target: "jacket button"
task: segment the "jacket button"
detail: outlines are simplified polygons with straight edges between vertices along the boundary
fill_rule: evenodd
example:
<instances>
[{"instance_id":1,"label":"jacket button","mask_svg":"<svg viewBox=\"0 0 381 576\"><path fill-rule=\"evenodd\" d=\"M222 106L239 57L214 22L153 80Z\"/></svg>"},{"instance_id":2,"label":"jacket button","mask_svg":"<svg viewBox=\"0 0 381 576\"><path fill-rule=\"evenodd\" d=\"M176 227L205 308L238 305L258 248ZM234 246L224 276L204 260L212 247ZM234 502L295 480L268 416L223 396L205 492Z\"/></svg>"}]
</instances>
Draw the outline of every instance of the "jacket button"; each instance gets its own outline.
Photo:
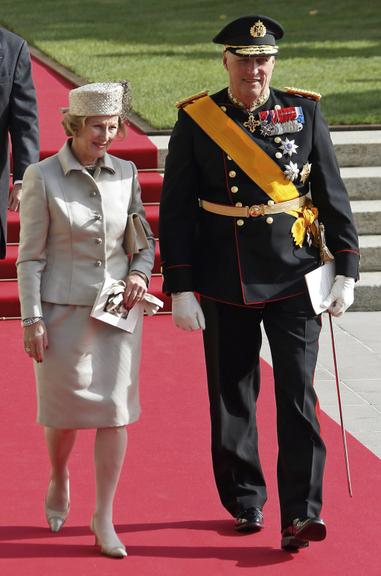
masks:
<instances>
[{"instance_id":1,"label":"jacket button","mask_svg":"<svg viewBox=\"0 0 381 576\"><path fill-rule=\"evenodd\" d=\"M238 227L239 226L243 226L244 224L244 220L242 219L238 219L236 223Z\"/></svg>"},{"instance_id":2,"label":"jacket button","mask_svg":"<svg viewBox=\"0 0 381 576\"><path fill-rule=\"evenodd\" d=\"M95 237L95 242L97 245L101 245L103 241L102 238L98 237L96 239Z\"/></svg>"},{"instance_id":3,"label":"jacket button","mask_svg":"<svg viewBox=\"0 0 381 576\"><path fill-rule=\"evenodd\" d=\"M97 196L97 192L93 190L94 191L91 191L89 195L91 196L89 197L95 197Z\"/></svg>"},{"instance_id":4,"label":"jacket button","mask_svg":"<svg viewBox=\"0 0 381 576\"><path fill-rule=\"evenodd\" d=\"M102 260L97 260L94 265L97 267L101 267L102 265Z\"/></svg>"},{"instance_id":5,"label":"jacket button","mask_svg":"<svg viewBox=\"0 0 381 576\"><path fill-rule=\"evenodd\" d=\"M270 206L274 206L275 204L276 203L272 200L268 200L267 204Z\"/></svg>"},{"instance_id":6,"label":"jacket button","mask_svg":"<svg viewBox=\"0 0 381 576\"><path fill-rule=\"evenodd\" d=\"M233 178L236 177L236 172L234 170L230 170L232 171L229 171L229 177Z\"/></svg>"},{"instance_id":7,"label":"jacket button","mask_svg":"<svg viewBox=\"0 0 381 576\"><path fill-rule=\"evenodd\" d=\"M226 107L222 105L221 107L220 105L221 110L224 112L226 112Z\"/></svg>"},{"instance_id":8,"label":"jacket button","mask_svg":"<svg viewBox=\"0 0 381 576\"><path fill-rule=\"evenodd\" d=\"M274 138L274 142L278 144L281 142L281 138L278 136Z\"/></svg>"},{"instance_id":9,"label":"jacket button","mask_svg":"<svg viewBox=\"0 0 381 576\"><path fill-rule=\"evenodd\" d=\"M271 224L273 223L273 219L272 217L268 217L267 219L266 217L266 222L267 224Z\"/></svg>"},{"instance_id":10,"label":"jacket button","mask_svg":"<svg viewBox=\"0 0 381 576\"><path fill-rule=\"evenodd\" d=\"M237 186L232 186L231 188L231 192L233 193L237 193L239 189L238 188Z\"/></svg>"},{"instance_id":11,"label":"jacket button","mask_svg":"<svg viewBox=\"0 0 381 576\"><path fill-rule=\"evenodd\" d=\"M281 109L281 106L278 104L274 106L274 109L278 110Z\"/></svg>"},{"instance_id":12,"label":"jacket button","mask_svg":"<svg viewBox=\"0 0 381 576\"><path fill-rule=\"evenodd\" d=\"M240 202L238 202L234 205L237 207L242 207L242 203Z\"/></svg>"},{"instance_id":13,"label":"jacket button","mask_svg":"<svg viewBox=\"0 0 381 576\"><path fill-rule=\"evenodd\" d=\"M227 154L227 159L230 161L233 159L228 155Z\"/></svg>"}]
</instances>

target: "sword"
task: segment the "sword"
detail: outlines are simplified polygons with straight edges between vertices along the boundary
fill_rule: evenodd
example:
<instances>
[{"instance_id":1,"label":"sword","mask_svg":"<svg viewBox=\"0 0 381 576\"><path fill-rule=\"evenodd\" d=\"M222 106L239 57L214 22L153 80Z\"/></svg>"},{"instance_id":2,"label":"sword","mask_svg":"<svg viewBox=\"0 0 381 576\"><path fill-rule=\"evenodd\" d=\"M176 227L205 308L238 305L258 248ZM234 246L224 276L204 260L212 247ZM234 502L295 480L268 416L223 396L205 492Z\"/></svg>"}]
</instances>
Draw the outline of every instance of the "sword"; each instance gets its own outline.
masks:
<instances>
[{"instance_id":1,"label":"sword","mask_svg":"<svg viewBox=\"0 0 381 576\"><path fill-rule=\"evenodd\" d=\"M346 468L347 482L349 494L352 498L352 490L350 470L346 437L346 431L344 425L342 406L340 388L340 382L337 362L335 344L333 326L332 318L331 313L327 312L329 317L332 348L333 357L335 373L336 385L340 418L341 427L345 462Z\"/></svg>"}]
</instances>

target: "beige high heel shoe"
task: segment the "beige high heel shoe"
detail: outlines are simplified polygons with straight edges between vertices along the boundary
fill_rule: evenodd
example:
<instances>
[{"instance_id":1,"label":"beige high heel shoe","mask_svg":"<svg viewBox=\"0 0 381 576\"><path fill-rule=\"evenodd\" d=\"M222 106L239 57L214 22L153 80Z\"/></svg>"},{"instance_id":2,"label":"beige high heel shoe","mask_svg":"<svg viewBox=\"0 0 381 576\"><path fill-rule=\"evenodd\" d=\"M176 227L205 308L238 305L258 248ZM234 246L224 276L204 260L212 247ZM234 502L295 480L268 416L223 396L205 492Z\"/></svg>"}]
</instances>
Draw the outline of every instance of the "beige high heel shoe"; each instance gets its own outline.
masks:
<instances>
[{"instance_id":1,"label":"beige high heel shoe","mask_svg":"<svg viewBox=\"0 0 381 576\"><path fill-rule=\"evenodd\" d=\"M45 498L45 514L47 522L51 531L55 533L60 531L64 524L68 516L70 509L70 499L68 502L66 510L63 511L50 508L47 504L47 498Z\"/></svg>"},{"instance_id":2,"label":"beige high heel shoe","mask_svg":"<svg viewBox=\"0 0 381 576\"><path fill-rule=\"evenodd\" d=\"M96 532L94 524L94 517L92 517L90 525L90 529L95 536L95 545L99 547L101 554L109 557L116 558L124 558L128 555L125 546L121 543L115 546L108 546L102 543Z\"/></svg>"},{"instance_id":3,"label":"beige high heel shoe","mask_svg":"<svg viewBox=\"0 0 381 576\"><path fill-rule=\"evenodd\" d=\"M52 509L48 507L45 500L45 514L47 522L52 532L59 532L66 520L70 510L70 504L69 502L66 511L60 511Z\"/></svg>"}]
</instances>

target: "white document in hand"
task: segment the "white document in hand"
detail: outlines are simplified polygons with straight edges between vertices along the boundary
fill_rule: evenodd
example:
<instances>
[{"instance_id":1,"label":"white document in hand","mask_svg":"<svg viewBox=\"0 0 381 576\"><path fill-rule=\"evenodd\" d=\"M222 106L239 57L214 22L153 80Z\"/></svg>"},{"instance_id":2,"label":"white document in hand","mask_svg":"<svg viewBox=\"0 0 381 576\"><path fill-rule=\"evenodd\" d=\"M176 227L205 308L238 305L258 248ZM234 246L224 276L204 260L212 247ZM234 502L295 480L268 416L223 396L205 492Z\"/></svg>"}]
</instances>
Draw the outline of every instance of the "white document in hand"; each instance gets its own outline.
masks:
<instances>
[{"instance_id":1,"label":"white document in hand","mask_svg":"<svg viewBox=\"0 0 381 576\"><path fill-rule=\"evenodd\" d=\"M321 306L322 302L326 299L330 292L335 278L335 261L331 261L325 263L314 270L306 274L305 278L309 294L313 308L316 314L324 312L327 308Z\"/></svg>"}]
</instances>

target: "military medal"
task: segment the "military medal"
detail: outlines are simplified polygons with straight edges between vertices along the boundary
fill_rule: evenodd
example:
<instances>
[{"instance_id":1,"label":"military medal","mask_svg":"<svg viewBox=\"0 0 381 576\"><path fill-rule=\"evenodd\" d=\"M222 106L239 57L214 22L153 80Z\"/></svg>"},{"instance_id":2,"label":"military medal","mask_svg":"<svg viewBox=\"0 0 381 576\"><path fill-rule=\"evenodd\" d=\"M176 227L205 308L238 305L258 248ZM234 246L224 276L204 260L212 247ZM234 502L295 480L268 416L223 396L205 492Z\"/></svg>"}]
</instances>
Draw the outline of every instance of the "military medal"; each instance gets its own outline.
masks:
<instances>
[{"instance_id":1,"label":"military medal","mask_svg":"<svg viewBox=\"0 0 381 576\"><path fill-rule=\"evenodd\" d=\"M302 107L298 106L299 107L295 107L275 108L270 110L266 110L259 112L259 116L261 120L270 123L284 123L295 120L299 123L304 124L304 115Z\"/></svg>"},{"instance_id":2,"label":"military medal","mask_svg":"<svg viewBox=\"0 0 381 576\"><path fill-rule=\"evenodd\" d=\"M243 123L243 125L244 127L249 129L251 133L254 133L256 128L261 125L261 122L260 121L255 119L254 115L250 113L247 121Z\"/></svg>"},{"instance_id":3,"label":"military medal","mask_svg":"<svg viewBox=\"0 0 381 576\"><path fill-rule=\"evenodd\" d=\"M261 133L265 136L274 136L289 133L295 133L300 131L303 129L304 119L304 114L301 106L293 107L277 108L270 110L266 110L259 112L259 117L261 121Z\"/></svg>"},{"instance_id":4,"label":"military medal","mask_svg":"<svg viewBox=\"0 0 381 576\"><path fill-rule=\"evenodd\" d=\"M229 86L228 93L229 99L236 105L243 109L248 115L248 120L242 125L249 130L253 134L258 126L261 126L261 121L256 119L253 113L253 111L261 106L268 100L270 93L268 92L262 95L256 100L253 103L249 108L242 102L233 95Z\"/></svg>"},{"instance_id":5,"label":"military medal","mask_svg":"<svg viewBox=\"0 0 381 576\"><path fill-rule=\"evenodd\" d=\"M307 163L303 165L302 171L300 173L300 181L304 184L308 180L311 170L312 164L311 164L307 162Z\"/></svg>"},{"instance_id":6,"label":"military medal","mask_svg":"<svg viewBox=\"0 0 381 576\"><path fill-rule=\"evenodd\" d=\"M290 163L285 165L285 168L284 173L288 180L292 182L294 182L297 178L299 174L299 169L296 163L293 163L291 160Z\"/></svg>"},{"instance_id":7,"label":"military medal","mask_svg":"<svg viewBox=\"0 0 381 576\"><path fill-rule=\"evenodd\" d=\"M296 150L299 146L295 144L295 140L290 140L287 138L284 139L286 140L282 140L281 143L280 149L283 150L283 153L286 154L291 157L293 153L297 154Z\"/></svg>"},{"instance_id":8,"label":"military medal","mask_svg":"<svg viewBox=\"0 0 381 576\"><path fill-rule=\"evenodd\" d=\"M278 123L273 124L263 123L261 125L261 131L262 135L267 136L274 136L283 134L288 133L295 133L300 132L303 128L303 124L299 123L295 121L289 121L282 124Z\"/></svg>"},{"instance_id":9,"label":"military medal","mask_svg":"<svg viewBox=\"0 0 381 576\"><path fill-rule=\"evenodd\" d=\"M261 126L261 134L264 136L275 136L281 133L280 130L278 132L277 125L273 124L262 123Z\"/></svg>"}]
</instances>

